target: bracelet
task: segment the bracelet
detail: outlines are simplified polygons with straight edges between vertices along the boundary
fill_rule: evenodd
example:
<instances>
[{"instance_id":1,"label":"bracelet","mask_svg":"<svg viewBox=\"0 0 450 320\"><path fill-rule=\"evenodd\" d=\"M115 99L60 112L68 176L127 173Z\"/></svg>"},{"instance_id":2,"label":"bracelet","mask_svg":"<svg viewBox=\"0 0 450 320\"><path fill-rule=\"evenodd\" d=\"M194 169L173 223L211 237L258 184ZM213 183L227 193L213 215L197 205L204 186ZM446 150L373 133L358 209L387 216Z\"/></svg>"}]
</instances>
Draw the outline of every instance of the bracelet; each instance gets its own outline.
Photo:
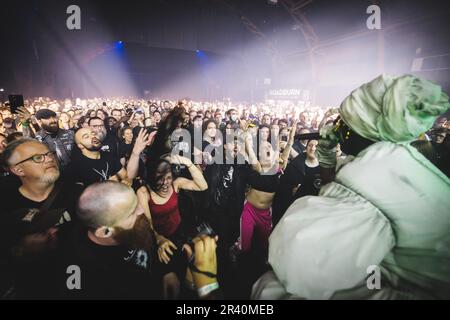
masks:
<instances>
[{"instance_id":1,"label":"bracelet","mask_svg":"<svg viewBox=\"0 0 450 320\"><path fill-rule=\"evenodd\" d=\"M194 263L195 261L195 253L193 253L189 259L188 262L188 266L192 272L194 272L202 274L210 278L217 278L217 274L216 274L209 272L200 270L196 267Z\"/></svg>"},{"instance_id":2,"label":"bracelet","mask_svg":"<svg viewBox=\"0 0 450 320\"><path fill-rule=\"evenodd\" d=\"M213 291L217 290L219 288L219 284L216 282L211 284L210 284L197 289L197 290L199 297L204 297L206 296Z\"/></svg>"}]
</instances>

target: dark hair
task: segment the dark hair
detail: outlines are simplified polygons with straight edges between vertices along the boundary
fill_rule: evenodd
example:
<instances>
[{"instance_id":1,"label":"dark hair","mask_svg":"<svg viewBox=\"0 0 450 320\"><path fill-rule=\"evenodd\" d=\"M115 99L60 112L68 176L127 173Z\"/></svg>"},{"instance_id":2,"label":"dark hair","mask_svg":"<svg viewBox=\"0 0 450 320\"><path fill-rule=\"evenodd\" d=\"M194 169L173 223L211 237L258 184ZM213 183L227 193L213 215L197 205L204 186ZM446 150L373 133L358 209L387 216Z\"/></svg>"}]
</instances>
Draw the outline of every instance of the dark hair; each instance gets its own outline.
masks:
<instances>
[{"instance_id":1,"label":"dark hair","mask_svg":"<svg viewBox=\"0 0 450 320\"><path fill-rule=\"evenodd\" d=\"M207 129L209 124L212 123L214 123L216 127L217 130L218 128L218 124L214 121L216 120L209 119L205 121L204 121L202 125L202 135L204 135Z\"/></svg>"},{"instance_id":2,"label":"dark hair","mask_svg":"<svg viewBox=\"0 0 450 320\"><path fill-rule=\"evenodd\" d=\"M1 155L0 160L1 165L5 167L9 167L10 166L9 161L17 147L25 143L32 142L40 143L40 142L34 139L28 138L22 138L24 139L15 140L8 144L4 151Z\"/></svg>"},{"instance_id":3,"label":"dark hair","mask_svg":"<svg viewBox=\"0 0 450 320\"><path fill-rule=\"evenodd\" d=\"M109 122L111 119L116 122L118 121L114 118L115 117L109 116L105 118L104 123L105 128L109 131L111 130L111 127L109 126Z\"/></svg>"},{"instance_id":4,"label":"dark hair","mask_svg":"<svg viewBox=\"0 0 450 320\"><path fill-rule=\"evenodd\" d=\"M118 133L118 137L120 141L124 142L124 140L123 136L126 130L130 129L133 133L133 138L134 136L133 128L129 127L131 126L126 126L122 128L121 128Z\"/></svg>"},{"instance_id":5,"label":"dark hair","mask_svg":"<svg viewBox=\"0 0 450 320\"><path fill-rule=\"evenodd\" d=\"M90 117L88 123L90 127L92 121L95 120L100 120L103 124L103 120L99 117Z\"/></svg>"},{"instance_id":6,"label":"dark hair","mask_svg":"<svg viewBox=\"0 0 450 320\"><path fill-rule=\"evenodd\" d=\"M428 141L424 140L417 140L412 142L409 144L415 148L432 163L435 164L437 163L437 156L432 144Z\"/></svg>"},{"instance_id":7,"label":"dark hair","mask_svg":"<svg viewBox=\"0 0 450 320\"><path fill-rule=\"evenodd\" d=\"M86 120L87 118L88 120L88 116L82 116L78 119L77 123L77 127L80 128L81 128L84 123Z\"/></svg>"},{"instance_id":8,"label":"dark hair","mask_svg":"<svg viewBox=\"0 0 450 320\"><path fill-rule=\"evenodd\" d=\"M167 160L163 159L158 159L154 161L150 161L147 169L147 183L151 190L156 191L158 191L158 183L167 173L172 172L172 166Z\"/></svg>"},{"instance_id":9,"label":"dark hair","mask_svg":"<svg viewBox=\"0 0 450 320\"><path fill-rule=\"evenodd\" d=\"M10 134L9 134L7 138L6 137L7 144L8 144L14 141L19 140L23 138L23 133L21 132L14 132Z\"/></svg>"},{"instance_id":10,"label":"dark hair","mask_svg":"<svg viewBox=\"0 0 450 320\"><path fill-rule=\"evenodd\" d=\"M96 115L99 113L97 112L102 112L105 118L109 116L108 113L101 109L99 109L96 111Z\"/></svg>"},{"instance_id":11,"label":"dark hair","mask_svg":"<svg viewBox=\"0 0 450 320\"><path fill-rule=\"evenodd\" d=\"M158 126L158 130L153 143L149 149L149 153L153 157L158 158L162 155L171 152L170 148L167 148L166 143L170 136L173 132L179 125L183 123L186 114L184 108L180 107L176 107L170 111L168 115L159 122Z\"/></svg>"}]
</instances>

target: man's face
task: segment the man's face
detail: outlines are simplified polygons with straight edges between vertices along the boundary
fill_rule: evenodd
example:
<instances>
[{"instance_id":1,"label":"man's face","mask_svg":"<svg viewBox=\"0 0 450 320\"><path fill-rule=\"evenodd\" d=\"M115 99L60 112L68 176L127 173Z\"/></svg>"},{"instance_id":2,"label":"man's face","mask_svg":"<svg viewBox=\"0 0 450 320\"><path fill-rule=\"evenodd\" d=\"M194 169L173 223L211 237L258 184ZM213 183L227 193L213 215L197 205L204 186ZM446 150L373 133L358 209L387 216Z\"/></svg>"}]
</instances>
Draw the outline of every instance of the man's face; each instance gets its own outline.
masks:
<instances>
[{"instance_id":1,"label":"man's face","mask_svg":"<svg viewBox=\"0 0 450 320\"><path fill-rule=\"evenodd\" d=\"M221 114L216 114L214 118L215 118L215 120L219 125L221 123L222 119L222 118Z\"/></svg>"},{"instance_id":2,"label":"man's face","mask_svg":"<svg viewBox=\"0 0 450 320\"><path fill-rule=\"evenodd\" d=\"M444 141L446 137L446 133L437 133L436 136L436 143L438 144L442 144Z\"/></svg>"},{"instance_id":3,"label":"man's face","mask_svg":"<svg viewBox=\"0 0 450 320\"><path fill-rule=\"evenodd\" d=\"M299 134L306 134L311 132L307 129L301 129L300 131L299 129ZM301 144L302 143L305 147L306 145L308 141L309 140L300 140Z\"/></svg>"},{"instance_id":4,"label":"man's face","mask_svg":"<svg viewBox=\"0 0 450 320\"><path fill-rule=\"evenodd\" d=\"M271 120L269 115L264 115L262 119L262 124L269 125L271 124Z\"/></svg>"},{"instance_id":5,"label":"man's face","mask_svg":"<svg viewBox=\"0 0 450 320\"><path fill-rule=\"evenodd\" d=\"M98 151L102 148L102 144L96 133L91 129L89 128L83 128L79 130L78 130L75 136L75 140L80 150L86 149L90 151Z\"/></svg>"},{"instance_id":6,"label":"man's face","mask_svg":"<svg viewBox=\"0 0 450 320\"><path fill-rule=\"evenodd\" d=\"M231 121L236 122L238 119L238 112L235 110L234 110L230 112L230 117Z\"/></svg>"},{"instance_id":7,"label":"man's face","mask_svg":"<svg viewBox=\"0 0 450 320\"><path fill-rule=\"evenodd\" d=\"M3 119L8 118L13 118L12 115L11 111L10 111L6 109L7 110L2 110L1 113L2 113Z\"/></svg>"},{"instance_id":8,"label":"man's face","mask_svg":"<svg viewBox=\"0 0 450 320\"><path fill-rule=\"evenodd\" d=\"M112 112L112 117L113 117L118 121L119 121L122 115L120 111L119 110L115 110L113 111Z\"/></svg>"},{"instance_id":9,"label":"man's face","mask_svg":"<svg viewBox=\"0 0 450 320\"><path fill-rule=\"evenodd\" d=\"M195 120L193 124L194 124L194 128L200 128L202 127L202 123L203 123L202 119L199 118Z\"/></svg>"},{"instance_id":10,"label":"man's face","mask_svg":"<svg viewBox=\"0 0 450 320\"><path fill-rule=\"evenodd\" d=\"M14 153L9 162L10 168L13 173L21 178L25 178L28 180L38 181L47 184L52 184L56 182L60 174L57 161L53 155L49 154L49 150L47 146L36 141L31 142L27 142L20 145L15 149ZM31 157L45 154L43 162L39 163L35 162ZM23 161L27 159L30 160ZM23 163L16 164L20 162Z\"/></svg>"},{"instance_id":11,"label":"man's face","mask_svg":"<svg viewBox=\"0 0 450 320\"><path fill-rule=\"evenodd\" d=\"M279 122L279 126L281 130L287 128L287 123L282 121L283 122Z\"/></svg>"},{"instance_id":12,"label":"man's face","mask_svg":"<svg viewBox=\"0 0 450 320\"><path fill-rule=\"evenodd\" d=\"M41 127L47 132L51 134L57 133L58 129L58 121L56 117L51 117L47 119L41 119L40 122Z\"/></svg>"},{"instance_id":13,"label":"man's face","mask_svg":"<svg viewBox=\"0 0 450 320\"><path fill-rule=\"evenodd\" d=\"M102 143L106 136L106 129L103 122L99 119L95 119L90 121L90 127L92 131L96 134L96 138L101 141Z\"/></svg>"},{"instance_id":14,"label":"man's face","mask_svg":"<svg viewBox=\"0 0 450 320\"><path fill-rule=\"evenodd\" d=\"M300 123L304 125L309 126L311 121L311 119L308 113L304 112L300 114Z\"/></svg>"}]
</instances>

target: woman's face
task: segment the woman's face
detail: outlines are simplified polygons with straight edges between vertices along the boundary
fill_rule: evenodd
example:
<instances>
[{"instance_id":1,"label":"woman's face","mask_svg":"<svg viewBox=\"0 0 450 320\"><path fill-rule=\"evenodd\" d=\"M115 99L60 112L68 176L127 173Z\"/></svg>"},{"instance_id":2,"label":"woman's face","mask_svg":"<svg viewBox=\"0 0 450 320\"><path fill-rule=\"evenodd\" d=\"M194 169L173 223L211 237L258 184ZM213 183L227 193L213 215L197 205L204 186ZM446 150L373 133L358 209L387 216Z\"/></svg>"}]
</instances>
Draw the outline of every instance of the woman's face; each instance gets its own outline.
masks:
<instances>
[{"instance_id":1,"label":"woman's face","mask_svg":"<svg viewBox=\"0 0 450 320\"><path fill-rule=\"evenodd\" d=\"M157 189L156 191L161 194L163 194L163 195L168 193L173 181L172 172L169 171L169 172L158 178L156 187Z\"/></svg>"},{"instance_id":2,"label":"woman's face","mask_svg":"<svg viewBox=\"0 0 450 320\"><path fill-rule=\"evenodd\" d=\"M82 128L89 128L89 120L90 119L86 118L82 125Z\"/></svg>"},{"instance_id":3,"label":"woman's face","mask_svg":"<svg viewBox=\"0 0 450 320\"><path fill-rule=\"evenodd\" d=\"M105 120L105 116L103 112L98 111L97 113L97 117L102 118L100 119Z\"/></svg>"},{"instance_id":4,"label":"woman's face","mask_svg":"<svg viewBox=\"0 0 450 320\"><path fill-rule=\"evenodd\" d=\"M206 133L210 138L211 136L211 138L216 136L217 130L215 123L211 123L213 122L209 123L207 127Z\"/></svg>"},{"instance_id":5,"label":"woman's face","mask_svg":"<svg viewBox=\"0 0 450 320\"><path fill-rule=\"evenodd\" d=\"M63 123L68 123L70 118L69 117L66 113L61 113L60 116L60 121Z\"/></svg>"},{"instance_id":6,"label":"woman's face","mask_svg":"<svg viewBox=\"0 0 450 320\"><path fill-rule=\"evenodd\" d=\"M270 168L275 164L278 157L272 147L270 143L266 141L262 141L260 145L259 156L259 161L262 167L265 168Z\"/></svg>"},{"instance_id":7,"label":"woman's face","mask_svg":"<svg viewBox=\"0 0 450 320\"><path fill-rule=\"evenodd\" d=\"M310 159L316 159L316 149L318 142L317 140L310 140L307 145L306 150L307 157Z\"/></svg>"},{"instance_id":8,"label":"woman's face","mask_svg":"<svg viewBox=\"0 0 450 320\"><path fill-rule=\"evenodd\" d=\"M270 133L269 129L265 127L263 127L260 131L261 138L263 141L267 141L269 137L269 133Z\"/></svg>"},{"instance_id":9,"label":"woman's face","mask_svg":"<svg viewBox=\"0 0 450 320\"><path fill-rule=\"evenodd\" d=\"M123 138L125 142L130 143L131 143L131 142L133 138L133 133L131 129L126 129L123 134Z\"/></svg>"}]
</instances>

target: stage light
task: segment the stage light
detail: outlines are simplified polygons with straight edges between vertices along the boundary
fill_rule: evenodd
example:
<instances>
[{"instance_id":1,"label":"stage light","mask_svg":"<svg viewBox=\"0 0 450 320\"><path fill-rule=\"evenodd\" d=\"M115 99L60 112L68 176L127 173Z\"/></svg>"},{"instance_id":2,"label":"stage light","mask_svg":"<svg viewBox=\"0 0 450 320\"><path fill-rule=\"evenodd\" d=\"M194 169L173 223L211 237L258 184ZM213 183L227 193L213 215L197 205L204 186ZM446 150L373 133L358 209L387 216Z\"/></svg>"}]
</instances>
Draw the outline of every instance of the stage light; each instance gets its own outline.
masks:
<instances>
[{"instance_id":1,"label":"stage light","mask_svg":"<svg viewBox=\"0 0 450 320\"><path fill-rule=\"evenodd\" d=\"M199 53L200 51L201 50L196 50L196 53Z\"/></svg>"},{"instance_id":2,"label":"stage light","mask_svg":"<svg viewBox=\"0 0 450 320\"><path fill-rule=\"evenodd\" d=\"M4 89L2 88L0 88L0 92L4 92Z\"/></svg>"}]
</instances>

